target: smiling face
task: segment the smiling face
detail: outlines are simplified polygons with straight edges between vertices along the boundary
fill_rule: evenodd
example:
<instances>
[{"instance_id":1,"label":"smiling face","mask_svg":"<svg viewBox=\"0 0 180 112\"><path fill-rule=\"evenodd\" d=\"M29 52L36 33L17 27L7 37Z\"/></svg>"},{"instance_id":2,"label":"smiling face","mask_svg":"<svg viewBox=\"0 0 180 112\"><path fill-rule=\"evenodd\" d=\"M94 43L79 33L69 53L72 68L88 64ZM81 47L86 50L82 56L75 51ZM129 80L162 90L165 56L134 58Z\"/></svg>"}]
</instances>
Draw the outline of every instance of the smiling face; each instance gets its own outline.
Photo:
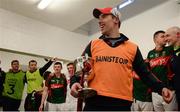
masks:
<instances>
[{"instance_id":1,"label":"smiling face","mask_svg":"<svg viewBox=\"0 0 180 112\"><path fill-rule=\"evenodd\" d=\"M167 39L168 44L171 45L175 46L178 42L179 40L180 42L180 32L177 31L172 28L171 28L167 30L165 35Z\"/></svg>"},{"instance_id":2,"label":"smiling face","mask_svg":"<svg viewBox=\"0 0 180 112\"><path fill-rule=\"evenodd\" d=\"M165 46L167 41L165 37L164 33L159 33L155 36L154 40L155 44L159 46L163 46L161 47Z\"/></svg>"},{"instance_id":3,"label":"smiling face","mask_svg":"<svg viewBox=\"0 0 180 112\"><path fill-rule=\"evenodd\" d=\"M118 27L119 21L118 19L111 14L101 14L99 17L99 26L102 34L107 35L112 32L112 30L116 27Z\"/></svg>"},{"instance_id":4,"label":"smiling face","mask_svg":"<svg viewBox=\"0 0 180 112\"><path fill-rule=\"evenodd\" d=\"M71 64L67 66L68 72L71 78L72 75L74 75L75 69L74 70L74 66L75 65Z\"/></svg>"}]
</instances>

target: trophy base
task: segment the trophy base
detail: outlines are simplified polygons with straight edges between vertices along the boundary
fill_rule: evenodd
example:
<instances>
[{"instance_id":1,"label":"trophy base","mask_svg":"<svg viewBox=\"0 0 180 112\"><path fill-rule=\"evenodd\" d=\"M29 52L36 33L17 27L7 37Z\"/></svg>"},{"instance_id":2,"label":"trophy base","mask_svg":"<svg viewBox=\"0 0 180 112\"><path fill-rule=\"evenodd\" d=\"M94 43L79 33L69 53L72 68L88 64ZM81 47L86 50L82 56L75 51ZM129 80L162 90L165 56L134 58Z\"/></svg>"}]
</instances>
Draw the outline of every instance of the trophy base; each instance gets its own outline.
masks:
<instances>
[{"instance_id":1,"label":"trophy base","mask_svg":"<svg viewBox=\"0 0 180 112\"><path fill-rule=\"evenodd\" d=\"M77 92L80 92L78 93L78 97L85 99L96 95L97 93L98 92L91 88L83 88Z\"/></svg>"}]
</instances>

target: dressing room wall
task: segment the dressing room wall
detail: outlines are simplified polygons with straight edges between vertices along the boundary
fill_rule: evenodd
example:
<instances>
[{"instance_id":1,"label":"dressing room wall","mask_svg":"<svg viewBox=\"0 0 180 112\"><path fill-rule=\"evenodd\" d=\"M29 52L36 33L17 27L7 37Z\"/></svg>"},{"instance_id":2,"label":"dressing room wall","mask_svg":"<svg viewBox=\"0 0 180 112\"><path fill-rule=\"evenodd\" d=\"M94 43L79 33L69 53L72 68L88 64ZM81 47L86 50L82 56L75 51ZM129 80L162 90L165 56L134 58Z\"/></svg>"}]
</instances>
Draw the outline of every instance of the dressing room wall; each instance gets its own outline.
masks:
<instances>
[{"instance_id":1,"label":"dressing room wall","mask_svg":"<svg viewBox=\"0 0 180 112\"><path fill-rule=\"evenodd\" d=\"M19 51L31 53L36 54L41 54L39 55L58 57L64 59L71 60L82 54L81 53L88 42L88 40L87 36L82 35L67 31L38 21L19 15L2 9L0 9L0 48L4 48Z\"/></svg>"},{"instance_id":2,"label":"dressing room wall","mask_svg":"<svg viewBox=\"0 0 180 112\"><path fill-rule=\"evenodd\" d=\"M121 26L120 31L121 32L128 36L130 40L131 40L137 44L138 44L140 49L142 53L144 58L147 56L148 51L154 48L153 37L152 37L155 31L156 32L158 30L166 30L167 28L175 25L176 26L180 26L180 5L178 4L177 4L176 0L171 0L154 8L144 12L138 15L124 21L123 21ZM100 32L90 36L89 40L96 38L97 38L100 36ZM123 14L122 15L123 17Z\"/></svg>"}]
</instances>

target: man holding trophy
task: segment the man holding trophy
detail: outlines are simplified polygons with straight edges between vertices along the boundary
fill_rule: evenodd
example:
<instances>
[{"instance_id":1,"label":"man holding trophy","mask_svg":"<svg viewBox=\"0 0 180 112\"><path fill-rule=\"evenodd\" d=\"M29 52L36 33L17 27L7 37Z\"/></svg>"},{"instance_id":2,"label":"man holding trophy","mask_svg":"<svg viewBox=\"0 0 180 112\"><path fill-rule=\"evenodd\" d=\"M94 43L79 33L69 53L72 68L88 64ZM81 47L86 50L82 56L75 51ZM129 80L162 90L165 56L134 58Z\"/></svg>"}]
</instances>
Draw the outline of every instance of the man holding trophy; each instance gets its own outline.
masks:
<instances>
[{"instance_id":1,"label":"man holding trophy","mask_svg":"<svg viewBox=\"0 0 180 112\"><path fill-rule=\"evenodd\" d=\"M121 15L117 8L106 8L100 9L96 8L92 11L95 18L99 19L99 25L102 35L99 39L92 40L86 48L81 58L76 60L78 65L82 68L82 72L81 81L75 76L71 78L71 94L75 97L84 97L85 101L84 111L129 111L132 103L133 97L133 75L132 77L133 69L137 73L144 83L145 83L155 91L162 95L166 102L170 102L172 98L172 93L169 89L165 88L164 84L162 83L149 72L144 62L140 51L137 45L129 41L127 37L121 33L119 33L119 29L121 24ZM91 79L88 78L91 77Z\"/></svg>"}]
</instances>

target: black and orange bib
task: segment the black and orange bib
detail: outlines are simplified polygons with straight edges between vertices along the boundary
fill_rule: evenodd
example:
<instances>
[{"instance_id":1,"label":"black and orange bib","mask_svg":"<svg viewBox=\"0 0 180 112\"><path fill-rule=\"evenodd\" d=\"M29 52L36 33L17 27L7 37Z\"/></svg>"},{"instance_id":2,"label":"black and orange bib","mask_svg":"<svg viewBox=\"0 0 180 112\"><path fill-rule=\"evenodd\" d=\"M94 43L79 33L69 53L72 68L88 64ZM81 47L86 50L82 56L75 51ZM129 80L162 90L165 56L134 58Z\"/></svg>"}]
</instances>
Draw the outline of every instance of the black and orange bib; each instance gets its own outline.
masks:
<instances>
[{"instance_id":1,"label":"black and orange bib","mask_svg":"<svg viewBox=\"0 0 180 112\"><path fill-rule=\"evenodd\" d=\"M136 54L137 49L137 45L134 44L129 41L128 40L115 47L112 47L107 44L103 39L96 39L91 42L91 54L94 61L94 65L93 66L95 75L93 80L89 82L89 86L97 91L99 96L100 95L105 96L109 96L114 98L118 98L126 100L132 101L133 78L132 75L132 64Z\"/></svg>"}]
</instances>

